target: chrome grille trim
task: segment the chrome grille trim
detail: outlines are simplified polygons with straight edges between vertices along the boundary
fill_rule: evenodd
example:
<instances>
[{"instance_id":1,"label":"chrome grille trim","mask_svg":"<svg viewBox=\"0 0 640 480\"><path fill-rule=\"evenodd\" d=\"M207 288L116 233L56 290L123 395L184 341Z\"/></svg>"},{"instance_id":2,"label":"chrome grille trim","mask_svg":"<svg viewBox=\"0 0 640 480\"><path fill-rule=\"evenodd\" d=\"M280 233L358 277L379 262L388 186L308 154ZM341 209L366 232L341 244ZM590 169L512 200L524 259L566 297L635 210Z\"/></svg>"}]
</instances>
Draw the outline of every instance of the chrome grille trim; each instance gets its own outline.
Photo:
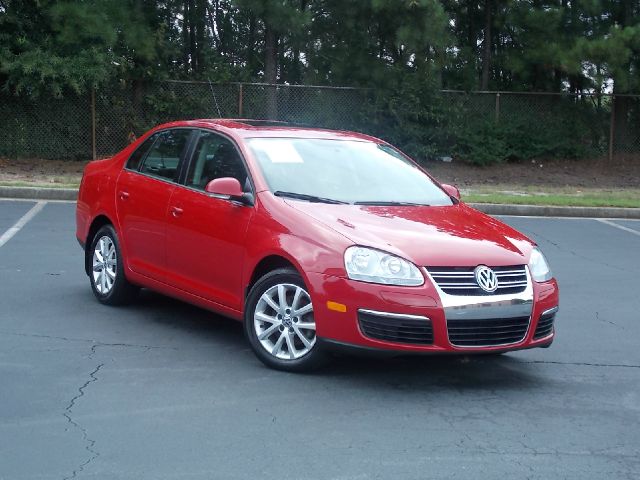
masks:
<instances>
[{"instance_id":1,"label":"chrome grille trim","mask_svg":"<svg viewBox=\"0 0 640 480\"><path fill-rule=\"evenodd\" d=\"M430 321L429 317L424 316L398 313L386 312L366 309L362 309L362 308L357 310L359 312L375 316L391 318L402 319L422 320L426 321Z\"/></svg>"},{"instance_id":2,"label":"chrome grille trim","mask_svg":"<svg viewBox=\"0 0 640 480\"><path fill-rule=\"evenodd\" d=\"M447 339L452 346L468 349L507 346L518 344L528 337L531 329L531 317L533 306L533 286L528 266L523 266L525 279L523 282L524 288L514 292L505 293L498 290L492 294L470 295L461 295L453 293L447 293L434 279L431 273L427 268L423 268L424 273L434 286L440 297L441 302L445 312L445 319L447 323ZM490 343L479 345L457 345L449 340L449 324L450 320L454 329L459 325L459 321L469 320L474 321L524 318L528 319L526 330L522 338L508 343ZM468 267L471 271L476 267ZM511 267L508 271L514 270Z\"/></svg>"},{"instance_id":3,"label":"chrome grille trim","mask_svg":"<svg viewBox=\"0 0 640 480\"><path fill-rule=\"evenodd\" d=\"M545 310L539 317L536 329L534 333L533 340L540 340L551 336L554 332L555 316L558 311L559 307L557 306L550 309Z\"/></svg>"},{"instance_id":4,"label":"chrome grille trim","mask_svg":"<svg viewBox=\"0 0 640 480\"><path fill-rule=\"evenodd\" d=\"M498 280L498 285L496 291L491 293L484 292L478 285L475 278L475 267L424 267L431 279L446 293L458 295L477 295L490 296L497 295L506 290L510 293L518 293L522 291L526 288L528 280L527 273L527 268L524 264L519 266L491 267L494 271Z\"/></svg>"},{"instance_id":5,"label":"chrome grille trim","mask_svg":"<svg viewBox=\"0 0 640 480\"><path fill-rule=\"evenodd\" d=\"M363 309L358 309L358 322L361 333L365 336L371 339L404 344L423 345L433 345L433 331L432 324L429 318L424 316L386 312Z\"/></svg>"}]
</instances>

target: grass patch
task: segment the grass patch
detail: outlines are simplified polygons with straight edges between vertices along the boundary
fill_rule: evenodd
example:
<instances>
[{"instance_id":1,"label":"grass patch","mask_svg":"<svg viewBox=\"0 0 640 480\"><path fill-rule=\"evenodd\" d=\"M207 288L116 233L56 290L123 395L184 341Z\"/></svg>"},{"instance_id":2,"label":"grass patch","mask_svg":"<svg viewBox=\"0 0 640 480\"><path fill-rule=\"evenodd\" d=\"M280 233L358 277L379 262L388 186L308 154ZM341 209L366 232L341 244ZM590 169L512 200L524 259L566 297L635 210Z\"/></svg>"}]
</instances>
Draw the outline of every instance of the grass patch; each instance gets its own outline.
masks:
<instances>
[{"instance_id":1,"label":"grass patch","mask_svg":"<svg viewBox=\"0 0 640 480\"><path fill-rule=\"evenodd\" d=\"M22 181L8 181L0 180L0 186L19 187L29 187L52 188L67 189L71 188L75 189L79 188L79 182L61 183L36 182Z\"/></svg>"},{"instance_id":2,"label":"grass patch","mask_svg":"<svg viewBox=\"0 0 640 480\"><path fill-rule=\"evenodd\" d=\"M471 189L462 195L463 200L468 203L486 203L555 206L598 207L617 207L640 208L640 189L602 190L591 189L584 191L573 192L551 191L540 192L514 191L498 191L488 192L485 188L478 190Z\"/></svg>"}]
</instances>

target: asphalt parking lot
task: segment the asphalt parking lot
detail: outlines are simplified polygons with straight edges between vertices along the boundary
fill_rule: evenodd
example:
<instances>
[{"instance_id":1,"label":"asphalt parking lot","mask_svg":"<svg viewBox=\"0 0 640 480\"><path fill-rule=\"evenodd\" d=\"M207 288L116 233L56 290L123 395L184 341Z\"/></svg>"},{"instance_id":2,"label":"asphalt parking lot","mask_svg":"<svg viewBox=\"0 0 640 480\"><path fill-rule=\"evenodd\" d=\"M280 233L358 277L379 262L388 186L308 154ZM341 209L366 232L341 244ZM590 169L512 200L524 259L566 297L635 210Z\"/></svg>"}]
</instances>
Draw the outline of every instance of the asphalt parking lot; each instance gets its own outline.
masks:
<instances>
[{"instance_id":1,"label":"asphalt parking lot","mask_svg":"<svg viewBox=\"0 0 640 480\"><path fill-rule=\"evenodd\" d=\"M125 308L108 308L95 301L83 270L81 251L74 237L74 204L48 202L21 228L6 233L36 202L0 200L0 479L258 479L381 479L508 478L635 479L640 477L640 221L508 217L503 220L537 240L545 252L561 285L561 307L557 323L557 338L551 348L512 353L499 357L431 357L388 359L338 358L330 367L312 375L287 374L266 369L248 349L238 323L145 290L136 304Z\"/></svg>"}]
</instances>

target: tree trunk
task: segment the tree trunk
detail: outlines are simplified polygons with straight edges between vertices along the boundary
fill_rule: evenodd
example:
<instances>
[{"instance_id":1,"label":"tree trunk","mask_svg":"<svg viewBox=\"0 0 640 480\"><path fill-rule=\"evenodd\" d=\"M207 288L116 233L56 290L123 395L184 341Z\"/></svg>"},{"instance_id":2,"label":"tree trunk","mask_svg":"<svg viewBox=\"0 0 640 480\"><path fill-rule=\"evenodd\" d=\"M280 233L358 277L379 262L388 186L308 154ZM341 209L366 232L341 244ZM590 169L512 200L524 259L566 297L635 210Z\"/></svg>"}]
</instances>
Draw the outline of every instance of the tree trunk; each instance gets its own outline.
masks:
<instances>
[{"instance_id":1,"label":"tree trunk","mask_svg":"<svg viewBox=\"0 0 640 480\"><path fill-rule=\"evenodd\" d=\"M195 9L194 0L188 0L189 6L189 17L188 21L189 29L189 52L191 65L191 69L194 73L198 71L198 61L196 36L195 27L195 18L196 14Z\"/></svg>"},{"instance_id":2,"label":"tree trunk","mask_svg":"<svg viewBox=\"0 0 640 480\"><path fill-rule=\"evenodd\" d=\"M492 12L492 5L491 0L485 0L485 21L483 45L482 56L482 72L480 89L488 91L491 67L491 55L492 23L493 19Z\"/></svg>"},{"instance_id":3,"label":"tree trunk","mask_svg":"<svg viewBox=\"0 0 640 480\"><path fill-rule=\"evenodd\" d=\"M249 22L249 26L247 54L247 64L251 77L254 77L257 73L255 53L256 35L256 20L254 15L250 12Z\"/></svg>"},{"instance_id":4,"label":"tree trunk","mask_svg":"<svg viewBox=\"0 0 640 480\"><path fill-rule=\"evenodd\" d=\"M182 24L183 46L183 61L185 74L189 73L190 66L189 45L189 19L190 15L189 10L189 0L185 0L183 4L183 20Z\"/></svg>"},{"instance_id":5,"label":"tree trunk","mask_svg":"<svg viewBox=\"0 0 640 480\"><path fill-rule=\"evenodd\" d=\"M473 67L472 71L477 73L477 34L475 21L476 5L476 1L467 0L467 15L468 19L467 24L467 43L469 48L471 52L471 58L473 58Z\"/></svg>"},{"instance_id":6,"label":"tree trunk","mask_svg":"<svg viewBox=\"0 0 640 480\"><path fill-rule=\"evenodd\" d=\"M302 73L300 63L300 38L293 38L293 61L291 73L290 78L293 84L302 84ZM307 4L307 0L300 0L300 11L304 12Z\"/></svg>"},{"instance_id":7,"label":"tree trunk","mask_svg":"<svg viewBox=\"0 0 640 480\"><path fill-rule=\"evenodd\" d=\"M264 79L265 83L271 84L275 84L277 80L277 39L275 31L267 21L265 21L265 58ZM268 86L267 89L267 119L277 119L277 92L276 87Z\"/></svg>"},{"instance_id":8,"label":"tree trunk","mask_svg":"<svg viewBox=\"0 0 640 480\"><path fill-rule=\"evenodd\" d=\"M205 66L205 47L207 35L206 34L206 22L207 8L208 0L197 0L197 5L194 25L195 31L196 49L197 47L196 55L197 59L198 73L203 73Z\"/></svg>"},{"instance_id":9,"label":"tree trunk","mask_svg":"<svg viewBox=\"0 0 640 480\"><path fill-rule=\"evenodd\" d=\"M614 116L615 133L614 138L613 153L616 154L616 147L625 149L634 139L631 138L629 114L631 105L630 106L631 97L616 95L614 98ZM631 77L631 59L622 66L625 72L621 74L626 78L623 84L627 84L621 87L620 78L614 78L614 83L613 94L622 94L629 93L629 85ZM618 20L622 28L632 24L634 20L632 2L628 0L622 2Z\"/></svg>"}]
</instances>

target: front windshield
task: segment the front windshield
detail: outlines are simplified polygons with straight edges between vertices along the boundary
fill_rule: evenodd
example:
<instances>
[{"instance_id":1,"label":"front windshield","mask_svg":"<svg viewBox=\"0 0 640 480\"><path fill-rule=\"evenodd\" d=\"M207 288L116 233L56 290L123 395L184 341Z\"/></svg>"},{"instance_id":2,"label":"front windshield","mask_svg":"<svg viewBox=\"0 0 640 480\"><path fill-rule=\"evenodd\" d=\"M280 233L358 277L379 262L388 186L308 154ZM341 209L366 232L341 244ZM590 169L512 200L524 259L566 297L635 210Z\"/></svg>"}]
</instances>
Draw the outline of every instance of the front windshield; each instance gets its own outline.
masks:
<instances>
[{"instance_id":1,"label":"front windshield","mask_svg":"<svg viewBox=\"0 0 640 480\"><path fill-rule=\"evenodd\" d=\"M256 158L271 191L275 194L295 198L336 203L379 204L451 205L452 201L427 175L391 147L366 141L287 138L252 138L247 142Z\"/></svg>"}]
</instances>

